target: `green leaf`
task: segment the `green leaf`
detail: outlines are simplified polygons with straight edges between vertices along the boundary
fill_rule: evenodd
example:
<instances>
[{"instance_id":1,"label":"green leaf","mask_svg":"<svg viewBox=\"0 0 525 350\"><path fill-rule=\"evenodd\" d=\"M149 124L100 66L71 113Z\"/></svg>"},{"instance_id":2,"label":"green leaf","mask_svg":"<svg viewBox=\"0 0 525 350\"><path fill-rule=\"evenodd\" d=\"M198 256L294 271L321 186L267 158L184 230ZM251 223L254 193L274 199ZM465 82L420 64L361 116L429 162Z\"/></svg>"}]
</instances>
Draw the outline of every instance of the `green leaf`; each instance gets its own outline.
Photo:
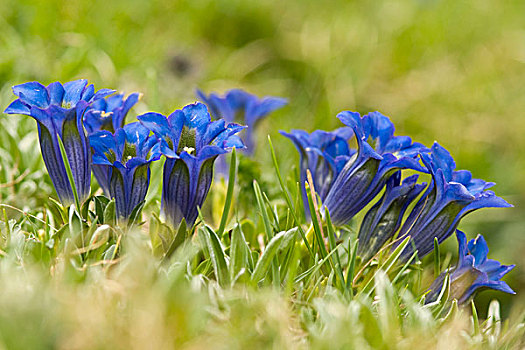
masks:
<instances>
[{"instance_id":1,"label":"green leaf","mask_svg":"<svg viewBox=\"0 0 525 350\"><path fill-rule=\"evenodd\" d=\"M268 139L270 147L272 159L275 171L281 188L281 192L282 192L284 196L289 209L291 213L298 228L304 243L307 248L310 255L313 259L314 254L306 237L306 234L301 226L301 222L298 220L295 208L292 202L281 175L275 152L270 136L268 136ZM298 192L300 194L300 188Z\"/></svg>"},{"instance_id":2,"label":"green leaf","mask_svg":"<svg viewBox=\"0 0 525 350\"><path fill-rule=\"evenodd\" d=\"M216 233L209 227L207 225L199 228L203 234L206 240L206 243L214 269L215 274L218 281L220 285L224 287L229 284L229 277L227 264L226 260L226 256L224 250Z\"/></svg>"},{"instance_id":3,"label":"green leaf","mask_svg":"<svg viewBox=\"0 0 525 350\"><path fill-rule=\"evenodd\" d=\"M259 211L262 217L264 225L267 240L270 241L274 237L274 233L270 223L267 210L264 201L263 197L262 192L256 180L254 180L253 185L257 203L259 208ZM272 279L275 283L279 283L280 279L277 260L272 263Z\"/></svg>"},{"instance_id":4,"label":"green leaf","mask_svg":"<svg viewBox=\"0 0 525 350\"><path fill-rule=\"evenodd\" d=\"M185 241L188 236L188 231L186 222L184 218L183 218L180 224L176 234L173 239L173 240L166 252L162 260L164 262L168 260L181 244ZM168 230L168 234L171 238L173 236L172 231L170 227L164 224L164 228Z\"/></svg>"},{"instance_id":5,"label":"green leaf","mask_svg":"<svg viewBox=\"0 0 525 350\"><path fill-rule=\"evenodd\" d=\"M229 173L228 184L225 202L223 211L217 235L222 238L227 221L231 206L233 196L235 181L236 169L237 165L236 152L235 147L232 151L230 165Z\"/></svg>"},{"instance_id":6,"label":"green leaf","mask_svg":"<svg viewBox=\"0 0 525 350\"><path fill-rule=\"evenodd\" d=\"M76 209L78 211L82 210L81 209L80 200L79 201L78 191L74 182L74 178L72 172L71 166L68 159L64 145L60 137L57 137L61 154L66 171L69 182L73 192Z\"/></svg>"},{"instance_id":7,"label":"green leaf","mask_svg":"<svg viewBox=\"0 0 525 350\"><path fill-rule=\"evenodd\" d=\"M106 206L104 210L103 217L103 221L105 224L114 225L116 221L116 211L115 202L113 198Z\"/></svg>"},{"instance_id":8,"label":"green leaf","mask_svg":"<svg viewBox=\"0 0 525 350\"><path fill-rule=\"evenodd\" d=\"M250 263L251 257L250 250L240 226L241 225L236 225L233 229L231 234L230 257L230 275L232 282L244 267L247 271L252 267Z\"/></svg>"},{"instance_id":9,"label":"green leaf","mask_svg":"<svg viewBox=\"0 0 525 350\"><path fill-rule=\"evenodd\" d=\"M266 248L258 260L252 275L252 281L256 283L260 282L266 275L273 260L279 248L281 243L287 235L295 235L295 230L285 231L281 232L274 236L267 245Z\"/></svg>"}]
</instances>

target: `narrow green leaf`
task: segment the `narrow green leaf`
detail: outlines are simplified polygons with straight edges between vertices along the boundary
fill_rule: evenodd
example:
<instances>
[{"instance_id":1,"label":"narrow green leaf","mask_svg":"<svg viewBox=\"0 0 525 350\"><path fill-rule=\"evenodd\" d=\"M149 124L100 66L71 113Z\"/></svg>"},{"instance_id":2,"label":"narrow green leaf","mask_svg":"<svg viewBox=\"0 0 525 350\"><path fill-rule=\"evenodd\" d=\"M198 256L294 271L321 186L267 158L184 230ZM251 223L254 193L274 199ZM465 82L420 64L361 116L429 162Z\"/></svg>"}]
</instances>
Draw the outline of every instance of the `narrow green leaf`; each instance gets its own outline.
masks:
<instances>
[{"instance_id":1,"label":"narrow green leaf","mask_svg":"<svg viewBox=\"0 0 525 350\"><path fill-rule=\"evenodd\" d=\"M181 244L185 241L188 235L187 225L185 219L183 218L176 233L174 237L173 236L173 232L169 226L165 225L164 224L164 228L169 232L169 236L174 238L172 242L169 247L162 259L162 263L163 262L167 261Z\"/></svg>"},{"instance_id":2,"label":"narrow green leaf","mask_svg":"<svg viewBox=\"0 0 525 350\"><path fill-rule=\"evenodd\" d=\"M215 274L219 284L224 287L229 284L229 277L228 270L225 253L223 248L217 235L209 226L205 225L204 227L200 227L199 230L203 230L204 235L210 256L214 269Z\"/></svg>"},{"instance_id":3,"label":"narrow green leaf","mask_svg":"<svg viewBox=\"0 0 525 350\"><path fill-rule=\"evenodd\" d=\"M252 281L256 283L260 282L266 275L271 263L275 256L281 244L285 237L291 235L295 235L296 231L294 229L289 231L284 231L279 233L272 238L266 247L266 248L258 260L252 275Z\"/></svg>"},{"instance_id":4,"label":"narrow green leaf","mask_svg":"<svg viewBox=\"0 0 525 350\"><path fill-rule=\"evenodd\" d=\"M232 231L231 235L230 256L230 276L233 281L243 268L248 270L250 265L249 260L249 255L250 253L249 248L242 231L240 225L236 225Z\"/></svg>"},{"instance_id":5,"label":"narrow green leaf","mask_svg":"<svg viewBox=\"0 0 525 350\"><path fill-rule=\"evenodd\" d=\"M230 166L229 173L228 184L225 202L219 228L216 234L220 237L222 237L227 221L231 206L233 195L235 182L237 162L236 153L235 147L232 151L231 156Z\"/></svg>"},{"instance_id":6,"label":"narrow green leaf","mask_svg":"<svg viewBox=\"0 0 525 350\"><path fill-rule=\"evenodd\" d=\"M348 253L349 255L349 266L347 271L346 282L347 287L349 290L351 296L353 294L353 290L352 286L354 277L355 266L356 264L357 250L359 241L357 238L354 242L353 246L352 247L350 239L349 241Z\"/></svg>"},{"instance_id":7,"label":"narrow green leaf","mask_svg":"<svg viewBox=\"0 0 525 350\"><path fill-rule=\"evenodd\" d=\"M325 218L326 222L328 239L330 248L330 251L335 251L334 256L332 259L332 263L335 268L336 275L338 280L338 285L341 292L345 292L347 288L346 288L343 271L342 272L341 262L339 254L335 239L335 230L332 224L329 212L327 208L325 208Z\"/></svg>"},{"instance_id":8,"label":"narrow green leaf","mask_svg":"<svg viewBox=\"0 0 525 350\"><path fill-rule=\"evenodd\" d=\"M480 330L479 321L477 310L473 300L471 300L472 315L473 325L473 332L474 336L476 336L480 334Z\"/></svg>"},{"instance_id":9,"label":"narrow green leaf","mask_svg":"<svg viewBox=\"0 0 525 350\"><path fill-rule=\"evenodd\" d=\"M262 217L266 235L268 240L270 240L274 235L269 219L266 207L265 206L264 201L261 190L256 180L254 180L253 183L254 190L256 198L260 213Z\"/></svg>"},{"instance_id":10,"label":"narrow green leaf","mask_svg":"<svg viewBox=\"0 0 525 350\"><path fill-rule=\"evenodd\" d=\"M316 208L315 208L310 188L311 187L307 184L306 192L311 215L312 217L312 223L316 240L321 256L321 258L325 258L328 255L321 230L321 224L318 220Z\"/></svg>"},{"instance_id":11,"label":"narrow green leaf","mask_svg":"<svg viewBox=\"0 0 525 350\"><path fill-rule=\"evenodd\" d=\"M116 212L115 201L112 199L106 206L104 210L103 217L103 222L106 224L114 225L116 221Z\"/></svg>"},{"instance_id":12,"label":"narrow green leaf","mask_svg":"<svg viewBox=\"0 0 525 350\"><path fill-rule=\"evenodd\" d=\"M298 228L304 243L307 248L309 252L312 259L314 255L306 236L306 234L301 226L301 224L297 217L295 207L292 202L289 194L287 190L280 172L278 163L273 145L270 136L268 136L268 139L270 147L273 164L276 172L281 189L294 220Z\"/></svg>"},{"instance_id":13,"label":"narrow green leaf","mask_svg":"<svg viewBox=\"0 0 525 350\"><path fill-rule=\"evenodd\" d=\"M274 233L270 223L266 207L264 203L262 192L256 180L254 180L253 185L257 203L259 208L260 213L262 217L266 235L268 242L271 242L271 240L274 236ZM278 265L276 261L272 262L272 279L275 283L279 283L280 279L279 274Z\"/></svg>"},{"instance_id":14,"label":"narrow green leaf","mask_svg":"<svg viewBox=\"0 0 525 350\"><path fill-rule=\"evenodd\" d=\"M374 289L374 287L367 289L371 282L375 280L377 272L381 271L387 274L396 263L404 250L411 241L411 237L407 236L395 250L391 253L387 259L378 266L376 271L372 277L368 281L362 289L361 292L366 295L370 295Z\"/></svg>"},{"instance_id":15,"label":"narrow green leaf","mask_svg":"<svg viewBox=\"0 0 525 350\"><path fill-rule=\"evenodd\" d=\"M73 192L74 199L76 208L76 210L80 212L81 208L77 189L74 180L70 163L69 162L65 149L64 145L60 137L57 137L62 158L65 166L68 179Z\"/></svg>"}]
</instances>

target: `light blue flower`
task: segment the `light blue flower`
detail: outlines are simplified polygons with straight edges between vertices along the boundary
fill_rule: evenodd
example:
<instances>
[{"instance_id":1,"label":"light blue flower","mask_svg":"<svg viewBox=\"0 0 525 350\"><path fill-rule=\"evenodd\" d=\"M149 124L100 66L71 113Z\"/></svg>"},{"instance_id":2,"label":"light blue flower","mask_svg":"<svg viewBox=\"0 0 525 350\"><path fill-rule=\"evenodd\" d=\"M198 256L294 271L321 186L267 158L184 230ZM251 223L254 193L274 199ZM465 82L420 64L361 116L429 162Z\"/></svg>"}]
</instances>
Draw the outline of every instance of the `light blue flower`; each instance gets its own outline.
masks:
<instances>
[{"instance_id":1,"label":"light blue flower","mask_svg":"<svg viewBox=\"0 0 525 350\"><path fill-rule=\"evenodd\" d=\"M62 158L58 139L60 138L64 144L67 158L71 166L74 183L81 201L85 200L89 196L90 190L91 166L91 154L88 140L85 133L82 120L83 115L89 104L114 92L113 90L102 89L95 93L94 85L88 85L87 80L78 80L62 84L58 82L51 83L47 87L37 82L30 82L14 86L13 91L18 98L7 107L4 113L29 115L35 119L38 126L40 146L44 162L60 200L65 206L74 203L74 197Z\"/></svg>"},{"instance_id":2,"label":"light blue flower","mask_svg":"<svg viewBox=\"0 0 525 350\"><path fill-rule=\"evenodd\" d=\"M212 115L216 118L222 118L227 122L236 122L247 126L246 132L242 138L246 147L245 150L248 154L253 154L255 146L255 141L254 137L255 127L258 121L278 109L283 107L287 104L287 100L283 98L268 96L261 98L240 89L232 89L221 96L212 92L208 96L200 90L195 91L198 98L207 105Z\"/></svg>"}]
</instances>

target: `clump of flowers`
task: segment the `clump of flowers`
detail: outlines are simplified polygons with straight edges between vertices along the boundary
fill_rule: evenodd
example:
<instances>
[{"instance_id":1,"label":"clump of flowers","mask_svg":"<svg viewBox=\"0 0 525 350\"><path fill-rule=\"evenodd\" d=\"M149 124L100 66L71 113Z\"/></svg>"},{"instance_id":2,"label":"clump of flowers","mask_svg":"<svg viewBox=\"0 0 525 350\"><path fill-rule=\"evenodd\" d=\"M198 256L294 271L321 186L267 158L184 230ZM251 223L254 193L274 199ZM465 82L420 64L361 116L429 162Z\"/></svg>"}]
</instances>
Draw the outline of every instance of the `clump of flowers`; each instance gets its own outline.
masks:
<instances>
[{"instance_id":1,"label":"clump of flowers","mask_svg":"<svg viewBox=\"0 0 525 350\"><path fill-rule=\"evenodd\" d=\"M6 108L5 113L28 115L36 120L43 159L60 201L66 206L75 202L82 207L76 211L89 211L91 168L105 195L114 199L117 224L125 223L137 213L145 201L151 179L150 165L164 156L160 213L171 228L193 227L210 190L216 164L225 173L226 162L215 164L217 159L235 147L252 155L255 144L253 132L257 121L287 104L287 100L277 97L258 97L238 89L232 90L222 96L196 91L202 101L187 105L166 116L152 111L138 116L138 122L126 123L127 114L142 95L135 93L125 96L108 89L95 90L85 79L64 83L55 82L45 86L35 81L14 86L13 91L17 98ZM365 263L359 274L367 269L382 252L397 251L401 262L411 262L414 257L423 258L455 231L463 217L473 211L484 208L501 208L512 206L490 190L494 183L474 178L468 170L456 170L456 164L448 151L436 142L429 148L407 136L396 136L394 125L384 114L373 112L362 116L357 112L345 111L336 115L345 126L333 131L316 130L310 133L302 130L280 133L293 142L300 155L299 172L306 217L314 220L312 227L321 254L327 254L321 232L327 219L311 213L305 186L308 171L312 176L312 185L335 226L344 226L363 213L359 227L357 253ZM501 278L513 268L487 258L488 248L482 236L468 242L464 233L456 231L459 247L459 260L456 266L440 274L428 290L426 303L436 301L446 280L450 285L450 294L461 303L468 301L479 289L490 288L509 293L515 293ZM270 237L271 231L280 229L280 218L272 212L274 221L263 220ZM341 269L334 275L342 287L353 289L352 281L345 281ZM99 206L95 216L104 220L113 213ZM219 230L223 233L228 215L226 210ZM340 269L340 258L336 256L330 263ZM285 221L299 221L292 211ZM332 250L335 243L333 231L328 242ZM109 199L97 198L93 201L110 203ZM179 242L174 241L161 243L170 247ZM419 182L423 176L430 178L429 183ZM352 148L349 144L353 139L358 147ZM308 238L304 233L303 238L306 245Z\"/></svg>"},{"instance_id":2,"label":"clump of flowers","mask_svg":"<svg viewBox=\"0 0 525 350\"><path fill-rule=\"evenodd\" d=\"M50 83L47 87L37 82L30 82L14 86L12 91L18 98L9 105L4 112L8 114L21 114L30 116L36 120L38 126L40 147L45 164L59 198L63 204L68 205L74 203L74 194L68 178L65 165L60 150L59 140L63 143L67 159L71 166L74 184L78 193L78 197L82 201L88 197L90 192L91 168L91 153L88 139L83 124L83 115L90 104L114 92L114 90L103 89L96 92L92 84L88 85L87 80L77 80L63 84L59 82Z\"/></svg>"},{"instance_id":3,"label":"clump of flowers","mask_svg":"<svg viewBox=\"0 0 525 350\"><path fill-rule=\"evenodd\" d=\"M209 113L205 105L201 103L186 105L182 110L176 110L167 117L158 113L147 113L138 117L139 121L161 139L160 150L166 158L163 173L162 210L167 220L172 226L177 227L181 222L183 218L190 227L194 224L198 214L198 207L202 206L210 188L213 176L213 165L217 156L229 152L233 147L243 148L244 144L236 134L246 127L232 123L227 124L223 119L212 121Z\"/></svg>"}]
</instances>

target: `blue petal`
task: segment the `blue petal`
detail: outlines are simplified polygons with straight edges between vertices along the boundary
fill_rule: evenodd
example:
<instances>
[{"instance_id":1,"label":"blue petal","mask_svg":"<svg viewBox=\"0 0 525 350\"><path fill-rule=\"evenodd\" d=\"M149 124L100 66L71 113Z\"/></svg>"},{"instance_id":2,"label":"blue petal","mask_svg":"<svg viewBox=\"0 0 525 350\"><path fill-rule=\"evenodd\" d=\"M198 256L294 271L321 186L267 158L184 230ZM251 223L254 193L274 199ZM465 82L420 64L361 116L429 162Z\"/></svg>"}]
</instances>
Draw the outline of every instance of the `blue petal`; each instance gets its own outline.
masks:
<instances>
[{"instance_id":1,"label":"blue petal","mask_svg":"<svg viewBox=\"0 0 525 350\"><path fill-rule=\"evenodd\" d=\"M64 88L60 82L55 82L50 84L49 84L47 88L50 98L50 104L61 106L65 92Z\"/></svg>"},{"instance_id":2,"label":"blue petal","mask_svg":"<svg viewBox=\"0 0 525 350\"><path fill-rule=\"evenodd\" d=\"M469 241L468 246L469 251L471 255L473 255L475 259L475 263L474 266L478 266L483 264L487 259L487 256L489 251L488 246L483 236L479 235L478 235L475 240L473 240Z\"/></svg>"},{"instance_id":3,"label":"blue petal","mask_svg":"<svg viewBox=\"0 0 525 350\"><path fill-rule=\"evenodd\" d=\"M115 90L111 89L99 89L91 99L91 101L97 100L105 97L114 93L115 93Z\"/></svg>"},{"instance_id":4,"label":"blue petal","mask_svg":"<svg viewBox=\"0 0 525 350\"><path fill-rule=\"evenodd\" d=\"M137 118L144 126L150 130L160 138L169 138L172 143L171 148L176 149L178 142L178 138L174 139L172 127L165 116L161 114L157 113L150 112L137 116Z\"/></svg>"},{"instance_id":5,"label":"blue petal","mask_svg":"<svg viewBox=\"0 0 525 350\"><path fill-rule=\"evenodd\" d=\"M65 91L63 102L66 106L69 105L72 107L76 105L81 99L82 94L87 84L87 80L83 79L73 81L62 84Z\"/></svg>"},{"instance_id":6,"label":"blue petal","mask_svg":"<svg viewBox=\"0 0 525 350\"><path fill-rule=\"evenodd\" d=\"M23 84L17 85L12 88L14 94L18 96L22 102L31 106L42 108L48 108L50 100L49 94L45 86L37 82L28 82Z\"/></svg>"},{"instance_id":7,"label":"blue petal","mask_svg":"<svg viewBox=\"0 0 525 350\"><path fill-rule=\"evenodd\" d=\"M87 102L90 102L93 97L95 93L94 85L92 84L91 84L87 86L83 91L80 98L81 99Z\"/></svg>"},{"instance_id":8,"label":"blue petal","mask_svg":"<svg viewBox=\"0 0 525 350\"><path fill-rule=\"evenodd\" d=\"M203 103L199 102L185 106L182 110L184 114L185 118L185 125L192 129L196 129L199 135L204 135L206 131L208 125L211 121L211 118L207 108Z\"/></svg>"},{"instance_id":9,"label":"blue petal","mask_svg":"<svg viewBox=\"0 0 525 350\"><path fill-rule=\"evenodd\" d=\"M30 115L30 108L19 99L15 99L5 110L4 113L9 114L17 114Z\"/></svg>"},{"instance_id":10,"label":"blue petal","mask_svg":"<svg viewBox=\"0 0 525 350\"><path fill-rule=\"evenodd\" d=\"M456 230L456 236L458 243L459 257L459 261L458 266L462 266L464 258L466 257L468 253L467 240L465 233L459 230Z\"/></svg>"}]
</instances>

